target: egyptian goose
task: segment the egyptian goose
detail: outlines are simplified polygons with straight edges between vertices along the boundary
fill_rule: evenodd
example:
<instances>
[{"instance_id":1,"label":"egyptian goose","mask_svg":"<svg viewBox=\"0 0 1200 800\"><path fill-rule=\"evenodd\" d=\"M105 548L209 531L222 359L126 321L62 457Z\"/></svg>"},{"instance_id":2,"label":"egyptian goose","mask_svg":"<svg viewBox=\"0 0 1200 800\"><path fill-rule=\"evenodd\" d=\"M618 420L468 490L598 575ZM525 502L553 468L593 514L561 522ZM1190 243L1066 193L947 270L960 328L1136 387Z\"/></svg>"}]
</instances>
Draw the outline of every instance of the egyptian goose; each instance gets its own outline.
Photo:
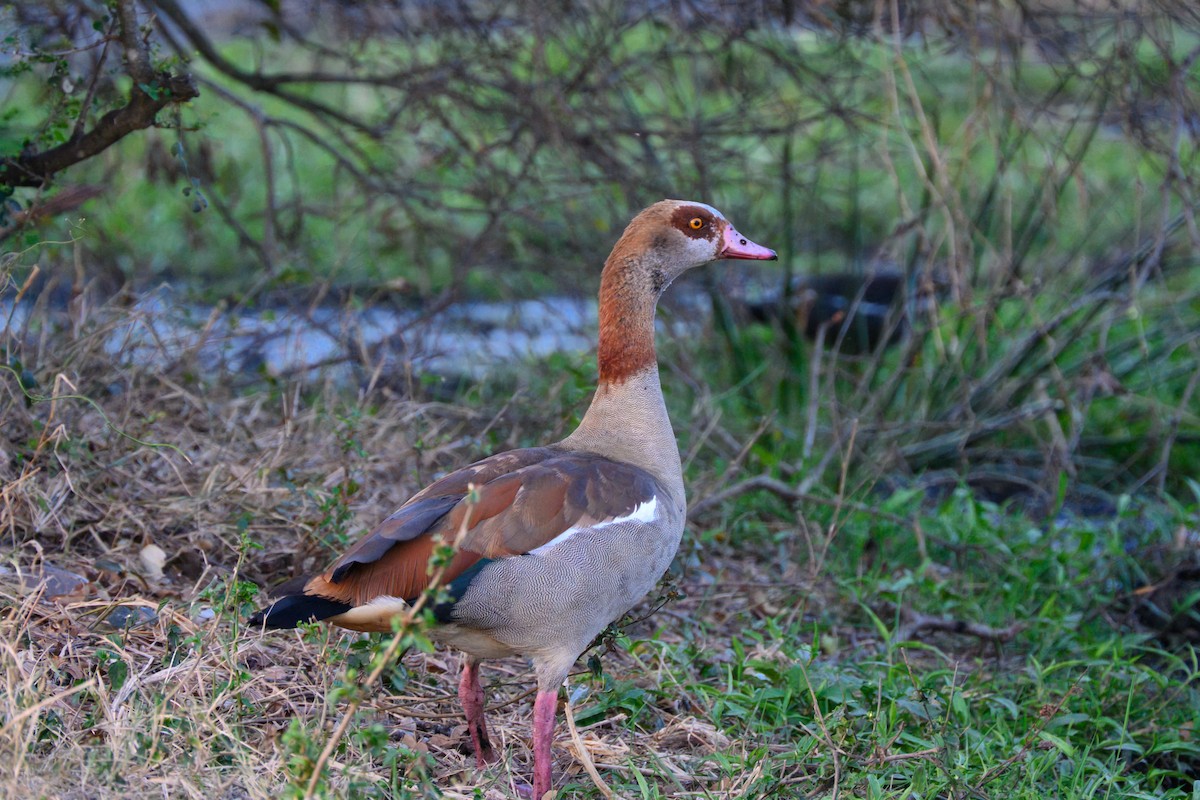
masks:
<instances>
[{"instance_id":1,"label":"egyptian goose","mask_svg":"<svg viewBox=\"0 0 1200 800\"><path fill-rule=\"evenodd\" d=\"M685 496L679 452L661 392L654 340L656 301L672 280L685 271L717 259L776 259L776 253L745 238L716 209L702 203L667 200L651 205L632 220L608 257L601 279L599 310L599 384L588 410L575 431L558 443L497 454L444 476L414 496L319 575L287 582L281 597L250 621L271 628L288 628L309 620L323 620L351 630L389 632L392 621L429 587L429 563L438 543L454 544L456 550L441 580L450 598L435 605L433 637L466 653L459 691L479 767L494 758L484 718L485 697L478 674L480 660L519 654L531 660L538 682L533 724L534 775L532 797L541 798L551 787L551 750L558 692L574 662L599 633L643 598L669 566L679 546L685 522Z\"/></svg>"}]
</instances>

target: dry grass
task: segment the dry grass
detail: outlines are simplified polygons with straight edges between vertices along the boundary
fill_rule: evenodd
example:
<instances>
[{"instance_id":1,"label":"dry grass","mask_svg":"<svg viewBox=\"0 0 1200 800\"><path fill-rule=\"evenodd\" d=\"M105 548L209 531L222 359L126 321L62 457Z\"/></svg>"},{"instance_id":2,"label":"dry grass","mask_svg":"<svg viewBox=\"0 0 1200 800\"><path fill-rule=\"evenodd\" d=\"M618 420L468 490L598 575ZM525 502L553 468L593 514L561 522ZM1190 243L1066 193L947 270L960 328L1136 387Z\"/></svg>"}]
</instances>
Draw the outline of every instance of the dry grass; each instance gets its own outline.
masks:
<instances>
[{"instance_id":1,"label":"dry grass","mask_svg":"<svg viewBox=\"0 0 1200 800\"><path fill-rule=\"evenodd\" d=\"M297 719L319 744L337 723L342 709L327 701L331 689L346 679L347 644L355 637L334 630L307 636L240 630L237 615L225 610L206 620L195 612L205 604L187 591L172 600L161 597L167 586L140 592L127 584L122 591L96 585L98 598L66 603L40 602L36 594L0 596L8 610L0 626L5 687L2 715L3 786L8 797L278 797L283 786L303 784L304 772L289 768L288 724ZM415 792L435 784L448 797L513 797L515 784L531 774L529 674L516 659L489 665L492 731L509 761L481 774L465 751L466 734L455 694L457 661L451 653L410 653L403 662L408 682L402 695L390 690L370 696L355 727L383 725L389 745L411 755L405 785ZM612 715L579 730L583 745L604 774L634 772L647 763L669 776L682 796L741 797L741 789L703 758L716 752L752 748L748 741L736 741L684 708L659 710L666 724L654 733L627 728L624 714ZM379 749L352 738L329 764L328 793L353 794L355 785L389 782ZM605 659L608 677L651 687L664 678L653 659L618 650ZM154 623L118 633L101 618L115 601L159 608ZM586 781L566 729L560 729L556 757L565 780ZM691 610L681 605L671 617L658 616L652 625L684 626ZM128 664L128 675L116 689L109 663ZM732 623L739 617L732 606L722 614ZM724 604L742 605L730 594ZM726 647L714 638L709 647Z\"/></svg>"},{"instance_id":2,"label":"dry grass","mask_svg":"<svg viewBox=\"0 0 1200 800\"><path fill-rule=\"evenodd\" d=\"M416 647L363 689L387 642L323 628L267 635L243 627L260 588L317 567L438 472L491 451L552 438L566 428L582 392L579 375L531 386L528 404L491 397L470 409L382 390L360 395L326 382L263 384L235 392L231 375L195 378L184 347L166 360L115 365L102 346L108 330L132 316L120 308L94 311L27 334L18 351L43 386L22 391L19 366L0 371L0 525L6 550L0 572L0 786L9 797L510 797L530 773L531 676L518 659L488 665L492 728L506 763L478 772L468 753L456 696L457 656ZM1188 658L1122 634L1106 599L1138 559L1119 525L1043 526L1014 517L1011 524L962 495L925 517L919 497L846 496L846 490L741 479L766 426L739 442L705 393L695 394L693 413L677 415L688 457L695 524L680 555L673 588L684 594L648 619L628 624L603 659L603 678L580 672L570 686L578 739L560 727L555 753L562 796L600 796L577 756L585 752L616 797L708 797L832 796L887 785L896 798L927 789L953 797L1042 797L1050 787L1086 793L1061 783L1058 751L1042 745L1067 735L1078 775L1120 776L1127 786L1172 787L1200 758L1177 717L1197 691ZM1158 684L1129 716L1129 686ZM1185 544L1195 528L1182 513L1173 524Z\"/></svg>"},{"instance_id":3,"label":"dry grass","mask_svg":"<svg viewBox=\"0 0 1200 800\"><path fill-rule=\"evenodd\" d=\"M279 797L282 791L303 794L313 760L340 718L347 698L378 644L335 630L264 634L243 628L246 611L258 604L248 585L266 586L325 563L331 552L386 513L440 470L544 429L547 420L506 407L500 421L454 406L399 397L387 391L366 401L330 384L277 387L242 396L228 389L228 378L202 383L188 377L185 356L163 370L113 365L101 342L128 313L104 308L23 351L51 385L24 393L14 371L3 372L0 520L7 550L0 603L0 651L4 690L0 708L0 784L8 797ZM520 660L490 665L493 732L510 761L482 774L464 751L465 731L456 697L457 656L413 651L367 696L317 792L342 795L374 789L462 797L512 797L516 780L530 775L530 677ZM682 694L677 706L659 706L648 730L617 713L580 727L579 740L603 773L629 776L648 765L681 796L741 797L740 783L703 759L715 752L752 749L700 718ZM632 629L642 635L661 630L662 646L700 635L713 637L704 648L726 650L722 619L733 625L760 606L778 612L779 579L727 552L733 591L713 593L711 573L695 570L680 586L693 597ZM647 688L679 680L656 652L617 649L605 658L607 679ZM561 728L557 761L567 779L586 783L571 736ZM715 625L699 635L689 622L701 607ZM131 627L114 627L113 613L135 608ZM481 445L480 433L501 428L509 435Z\"/></svg>"}]
</instances>

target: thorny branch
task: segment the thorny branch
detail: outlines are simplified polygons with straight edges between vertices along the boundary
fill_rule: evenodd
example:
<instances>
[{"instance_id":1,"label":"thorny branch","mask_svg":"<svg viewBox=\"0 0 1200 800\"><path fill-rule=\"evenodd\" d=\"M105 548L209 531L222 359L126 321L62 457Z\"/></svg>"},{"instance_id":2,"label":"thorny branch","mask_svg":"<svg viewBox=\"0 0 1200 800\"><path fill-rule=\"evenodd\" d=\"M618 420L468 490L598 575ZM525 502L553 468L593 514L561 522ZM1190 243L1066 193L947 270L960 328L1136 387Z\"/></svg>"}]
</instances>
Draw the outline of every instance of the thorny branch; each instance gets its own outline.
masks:
<instances>
[{"instance_id":1,"label":"thorny branch","mask_svg":"<svg viewBox=\"0 0 1200 800\"><path fill-rule=\"evenodd\" d=\"M48 183L53 176L73 165L99 154L129 134L155 125L158 113L168 106L184 103L199 95L191 75L152 70L148 46L139 33L133 0L118 0L116 4L119 38L123 46L126 69L133 81L126 104L105 114L86 133L78 125L70 140L49 150L0 159L0 186L40 187Z\"/></svg>"}]
</instances>

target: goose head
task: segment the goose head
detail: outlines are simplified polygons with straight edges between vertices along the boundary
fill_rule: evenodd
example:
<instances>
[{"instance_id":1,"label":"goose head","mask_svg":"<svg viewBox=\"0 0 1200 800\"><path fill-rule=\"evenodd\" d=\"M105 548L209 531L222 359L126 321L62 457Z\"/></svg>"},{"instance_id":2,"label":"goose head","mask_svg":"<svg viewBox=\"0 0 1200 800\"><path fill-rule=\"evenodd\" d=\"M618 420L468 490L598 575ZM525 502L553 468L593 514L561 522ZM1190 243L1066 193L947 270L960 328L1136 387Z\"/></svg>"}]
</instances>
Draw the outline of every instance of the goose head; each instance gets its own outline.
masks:
<instances>
[{"instance_id":1,"label":"goose head","mask_svg":"<svg viewBox=\"0 0 1200 800\"><path fill-rule=\"evenodd\" d=\"M775 251L757 244L740 234L721 212L707 204L693 201L664 200L650 206L633 218L608 257L601 279L599 364L601 383L620 384L631 375L648 369L655 364L654 337L654 314L658 299L673 280L685 271L719 259L773 260L777 258Z\"/></svg>"},{"instance_id":2,"label":"goose head","mask_svg":"<svg viewBox=\"0 0 1200 800\"><path fill-rule=\"evenodd\" d=\"M773 260L777 258L775 251L757 244L742 235L719 210L703 202L676 200L663 200L645 209L633 219L615 246L606 266L606 271L641 271L647 273L655 299L677 276L690 269L719 259Z\"/></svg>"}]
</instances>

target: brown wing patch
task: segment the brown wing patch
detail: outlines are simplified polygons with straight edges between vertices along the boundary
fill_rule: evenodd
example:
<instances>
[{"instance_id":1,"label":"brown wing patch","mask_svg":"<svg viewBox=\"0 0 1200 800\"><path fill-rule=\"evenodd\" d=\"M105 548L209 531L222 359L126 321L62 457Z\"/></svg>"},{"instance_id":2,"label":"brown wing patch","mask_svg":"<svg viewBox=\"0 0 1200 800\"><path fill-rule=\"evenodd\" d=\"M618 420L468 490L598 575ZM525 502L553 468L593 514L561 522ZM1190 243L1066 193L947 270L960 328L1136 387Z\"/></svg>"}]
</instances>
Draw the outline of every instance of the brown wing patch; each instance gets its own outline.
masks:
<instances>
[{"instance_id":1,"label":"brown wing patch","mask_svg":"<svg viewBox=\"0 0 1200 800\"><path fill-rule=\"evenodd\" d=\"M461 546L490 558L506 557L531 552L572 527L592 524L628 515L639 505L657 494L658 488L654 479L641 469L590 454L566 454L520 471L521 488L505 512L481 521L464 534Z\"/></svg>"},{"instance_id":2,"label":"brown wing patch","mask_svg":"<svg viewBox=\"0 0 1200 800\"><path fill-rule=\"evenodd\" d=\"M325 574L330 582L337 583L356 565L374 563L398 543L415 539L427 534L444 516L460 505L472 486L482 487L498 478L549 458L557 452L549 448L528 448L495 455L448 474L418 493L353 546L335 562Z\"/></svg>"},{"instance_id":3,"label":"brown wing patch","mask_svg":"<svg viewBox=\"0 0 1200 800\"><path fill-rule=\"evenodd\" d=\"M305 593L329 598L356 606L365 604L378 597L384 596L412 600L418 597L431 583L429 563L437 543L433 536L424 536L418 539L399 543L376 561L366 564L358 564L339 582L329 581L329 572L312 577L305 586ZM461 550L454 555L443 575L440 585L447 585L482 558L478 553Z\"/></svg>"},{"instance_id":4,"label":"brown wing patch","mask_svg":"<svg viewBox=\"0 0 1200 800\"><path fill-rule=\"evenodd\" d=\"M351 547L326 573L330 582L337 583L357 565L375 563L399 543L416 540L426 534L434 525L459 504L461 498L454 496L414 499L380 523L374 530Z\"/></svg>"},{"instance_id":5,"label":"brown wing patch","mask_svg":"<svg viewBox=\"0 0 1200 800\"><path fill-rule=\"evenodd\" d=\"M551 448L537 448L500 454L446 476L416 495L342 556L327 572L310 580L304 591L359 606L383 595L412 600L428 587L431 580L428 563L439 543L457 544L457 551L441 578L445 586L483 559L505 558L528 553L575 525L586 525L626 515L658 493L658 486L649 474L638 468L591 454L574 453Z\"/></svg>"}]
</instances>

